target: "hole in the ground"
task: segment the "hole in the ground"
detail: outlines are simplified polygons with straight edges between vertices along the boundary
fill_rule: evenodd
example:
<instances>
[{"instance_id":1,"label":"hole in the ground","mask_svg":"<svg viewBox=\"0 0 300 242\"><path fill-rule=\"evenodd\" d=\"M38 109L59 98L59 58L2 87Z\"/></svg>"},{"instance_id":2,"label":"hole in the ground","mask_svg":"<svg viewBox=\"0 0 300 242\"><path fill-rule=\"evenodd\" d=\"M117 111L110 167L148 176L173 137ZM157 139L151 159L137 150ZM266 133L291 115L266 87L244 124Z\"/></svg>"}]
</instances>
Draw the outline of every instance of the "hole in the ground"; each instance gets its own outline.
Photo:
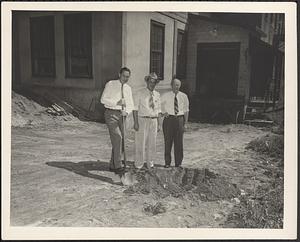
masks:
<instances>
[{"instance_id":1,"label":"hole in the ground","mask_svg":"<svg viewBox=\"0 0 300 242\"><path fill-rule=\"evenodd\" d=\"M200 199L206 201L212 201L216 200L229 199L240 195L240 191L236 185L231 183L226 178L207 169L177 168L164 169L160 167L156 167L150 171L146 170L138 171L134 171L134 175L137 181L137 183L127 188L124 192L128 194L142 193L143 194L153 194L160 198L163 198L168 196L179 197L184 196L188 191L199 195Z\"/></svg>"}]
</instances>

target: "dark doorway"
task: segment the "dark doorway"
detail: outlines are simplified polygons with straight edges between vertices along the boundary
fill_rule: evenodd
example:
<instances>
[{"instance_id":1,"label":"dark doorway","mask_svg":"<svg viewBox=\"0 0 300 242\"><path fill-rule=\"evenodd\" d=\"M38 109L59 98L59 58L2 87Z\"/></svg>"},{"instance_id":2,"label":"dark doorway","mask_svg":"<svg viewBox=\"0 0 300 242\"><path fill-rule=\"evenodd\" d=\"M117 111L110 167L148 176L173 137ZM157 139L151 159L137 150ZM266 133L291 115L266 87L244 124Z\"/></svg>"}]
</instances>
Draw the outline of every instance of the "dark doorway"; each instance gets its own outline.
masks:
<instances>
[{"instance_id":1,"label":"dark doorway","mask_svg":"<svg viewBox=\"0 0 300 242\"><path fill-rule=\"evenodd\" d=\"M233 98L237 96L238 71L239 69L240 47L240 43L239 42L235 43L199 43L197 47L197 77L196 90L199 96L206 96L210 98Z\"/></svg>"}]
</instances>

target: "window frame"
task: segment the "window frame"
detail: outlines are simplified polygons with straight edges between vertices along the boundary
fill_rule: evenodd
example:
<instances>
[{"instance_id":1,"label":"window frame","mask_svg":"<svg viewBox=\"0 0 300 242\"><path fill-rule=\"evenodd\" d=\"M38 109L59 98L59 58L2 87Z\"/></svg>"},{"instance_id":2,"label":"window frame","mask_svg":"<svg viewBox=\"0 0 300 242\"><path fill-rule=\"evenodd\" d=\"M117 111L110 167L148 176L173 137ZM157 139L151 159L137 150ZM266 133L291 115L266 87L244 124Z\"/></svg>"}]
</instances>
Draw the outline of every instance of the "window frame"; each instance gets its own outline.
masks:
<instances>
[{"instance_id":1,"label":"window frame","mask_svg":"<svg viewBox=\"0 0 300 242\"><path fill-rule=\"evenodd\" d=\"M91 13L72 13L70 14L64 14L64 38L65 68L65 78L73 78L84 79L84 78L88 79L92 79L93 77L93 65L92 44L92 17ZM68 27L67 25L71 22L67 22L67 18L73 18L77 16L87 15L88 19L89 42L88 51L88 57L87 55L88 63L88 71L89 73L85 75L80 75L71 73L71 70L69 70L69 63L71 56L69 44L69 39L67 39L71 37L68 37L69 33L68 31Z\"/></svg>"},{"instance_id":2,"label":"window frame","mask_svg":"<svg viewBox=\"0 0 300 242\"><path fill-rule=\"evenodd\" d=\"M55 77L56 75L56 70L55 41L55 20L53 15L48 15L44 16L38 16L30 17L29 22L30 26L29 27L30 35L30 39L31 67L31 73L32 77L46 77L44 78L51 77ZM38 72L38 74L35 70L34 65L34 61L36 57L34 52L35 52L33 45L34 45L34 41L33 24L38 23L42 23L40 22L44 20L42 19L51 19L51 26L48 26L51 31L52 31L51 36L51 48L52 56L48 59L52 61L51 62L53 67L53 70L51 74L42 74Z\"/></svg>"},{"instance_id":3,"label":"window frame","mask_svg":"<svg viewBox=\"0 0 300 242\"><path fill-rule=\"evenodd\" d=\"M149 68L151 73L153 71L152 64L152 54L153 52L157 53L161 53L162 57L161 60L161 65L160 63L161 72L159 76L159 73L156 73L158 77L159 80L163 80L164 78L164 69L165 51L165 24L151 19L150 24L150 61ZM152 50L152 43L153 39L152 32L152 26L156 26L157 27L162 28L162 48L161 52L155 51Z\"/></svg>"},{"instance_id":4,"label":"window frame","mask_svg":"<svg viewBox=\"0 0 300 242\"><path fill-rule=\"evenodd\" d=\"M187 40L186 31L181 29L177 29L177 36L176 43L177 47L176 52L176 76L179 78L185 79L187 74L186 66L187 64ZM178 38L179 34L182 34L181 46L183 43L183 48L184 49L180 50L180 55L178 54L179 50L178 45ZM178 67L179 61L183 61L184 62L184 66L182 70L183 70L183 73L178 73ZM182 51L185 52L184 56L182 56Z\"/></svg>"}]
</instances>

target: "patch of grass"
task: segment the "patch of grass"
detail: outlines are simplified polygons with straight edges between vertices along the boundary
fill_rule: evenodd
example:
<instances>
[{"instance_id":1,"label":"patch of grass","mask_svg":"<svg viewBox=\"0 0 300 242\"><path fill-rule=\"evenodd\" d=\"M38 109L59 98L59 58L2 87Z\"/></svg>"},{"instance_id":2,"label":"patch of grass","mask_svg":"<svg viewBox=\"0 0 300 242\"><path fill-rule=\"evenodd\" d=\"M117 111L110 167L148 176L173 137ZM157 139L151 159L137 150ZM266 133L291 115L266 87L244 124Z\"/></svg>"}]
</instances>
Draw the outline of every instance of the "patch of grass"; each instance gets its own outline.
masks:
<instances>
[{"instance_id":1,"label":"patch of grass","mask_svg":"<svg viewBox=\"0 0 300 242\"><path fill-rule=\"evenodd\" d=\"M271 228L275 229L279 228L283 228L283 182L274 182L269 186L260 186L257 188L257 192L255 196L251 195L241 197L241 201L239 205L235 206L231 214L228 216L225 227L244 228Z\"/></svg>"}]
</instances>

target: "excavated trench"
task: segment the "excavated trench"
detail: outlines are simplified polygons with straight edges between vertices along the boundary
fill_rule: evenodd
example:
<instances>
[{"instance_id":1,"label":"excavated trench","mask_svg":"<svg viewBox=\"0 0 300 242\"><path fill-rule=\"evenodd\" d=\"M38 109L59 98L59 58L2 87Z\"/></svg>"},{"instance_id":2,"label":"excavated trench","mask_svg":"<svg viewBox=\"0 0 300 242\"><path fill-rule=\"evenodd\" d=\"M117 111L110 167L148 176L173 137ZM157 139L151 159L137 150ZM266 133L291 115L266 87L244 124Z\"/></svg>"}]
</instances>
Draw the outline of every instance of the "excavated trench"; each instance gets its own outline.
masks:
<instances>
[{"instance_id":1,"label":"excavated trench","mask_svg":"<svg viewBox=\"0 0 300 242\"><path fill-rule=\"evenodd\" d=\"M124 192L127 194L134 194L138 193L145 194L152 194L159 198L164 198L168 196L179 197L183 197L187 192L197 194L200 199L204 201L213 201L225 199L230 199L236 197L241 194L239 188L224 177L220 175L205 169L179 168L172 167L167 169L159 167L156 167L151 170L132 171L137 181L134 185L128 187Z\"/></svg>"}]
</instances>

